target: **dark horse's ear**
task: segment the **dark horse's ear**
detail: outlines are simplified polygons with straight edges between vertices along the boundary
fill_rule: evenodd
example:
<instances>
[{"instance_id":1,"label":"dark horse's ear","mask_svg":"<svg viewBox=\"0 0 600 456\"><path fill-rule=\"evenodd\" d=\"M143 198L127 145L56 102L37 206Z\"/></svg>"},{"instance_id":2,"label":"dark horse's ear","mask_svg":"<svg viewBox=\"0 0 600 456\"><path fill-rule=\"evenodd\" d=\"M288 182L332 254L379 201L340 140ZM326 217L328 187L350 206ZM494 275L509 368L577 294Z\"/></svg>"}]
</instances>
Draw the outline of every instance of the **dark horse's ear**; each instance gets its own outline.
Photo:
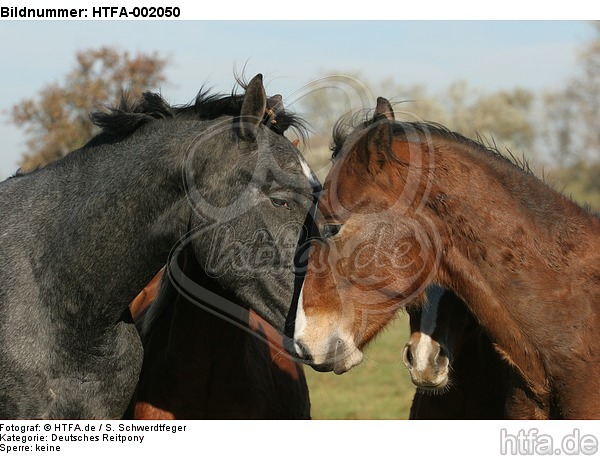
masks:
<instances>
[{"instance_id":1,"label":"dark horse's ear","mask_svg":"<svg viewBox=\"0 0 600 456\"><path fill-rule=\"evenodd\" d=\"M267 99L262 80L262 74L258 74L248 83L242 104L240 115L239 132L242 137L248 139L253 139L256 135L257 129L264 117L267 105Z\"/></svg>"},{"instance_id":2,"label":"dark horse's ear","mask_svg":"<svg viewBox=\"0 0 600 456\"><path fill-rule=\"evenodd\" d=\"M392 127L390 122L395 119L391 105L387 99L380 97L377 100L377 104L373 118L373 122L368 129L366 136L366 148L363 148L366 152L365 162L368 169L371 174L378 174L393 154L391 149L393 137Z\"/></svg>"}]
</instances>

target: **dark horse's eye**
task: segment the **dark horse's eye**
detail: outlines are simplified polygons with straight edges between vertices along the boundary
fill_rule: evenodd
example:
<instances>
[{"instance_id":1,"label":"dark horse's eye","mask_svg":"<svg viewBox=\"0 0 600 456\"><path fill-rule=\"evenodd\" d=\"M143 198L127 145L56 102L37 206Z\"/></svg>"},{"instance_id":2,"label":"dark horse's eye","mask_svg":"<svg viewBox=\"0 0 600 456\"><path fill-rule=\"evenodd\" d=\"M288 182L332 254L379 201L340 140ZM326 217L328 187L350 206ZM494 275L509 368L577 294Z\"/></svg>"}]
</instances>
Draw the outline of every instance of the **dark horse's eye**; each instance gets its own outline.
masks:
<instances>
[{"instance_id":1,"label":"dark horse's eye","mask_svg":"<svg viewBox=\"0 0 600 456\"><path fill-rule=\"evenodd\" d=\"M279 208L283 207L289 210L291 209L289 204L286 200L278 198L275 198L271 197L270 199L273 206Z\"/></svg>"},{"instance_id":2,"label":"dark horse's eye","mask_svg":"<svg viewBox=\"0 0 600 456\"><path fill-rule=\"evenodd\" d=\"M322 229L322 236L323 238L327 238L332 237L338 234L342 227L342 225L338 224L325 224Z\"/></svg>"}]
</instances>

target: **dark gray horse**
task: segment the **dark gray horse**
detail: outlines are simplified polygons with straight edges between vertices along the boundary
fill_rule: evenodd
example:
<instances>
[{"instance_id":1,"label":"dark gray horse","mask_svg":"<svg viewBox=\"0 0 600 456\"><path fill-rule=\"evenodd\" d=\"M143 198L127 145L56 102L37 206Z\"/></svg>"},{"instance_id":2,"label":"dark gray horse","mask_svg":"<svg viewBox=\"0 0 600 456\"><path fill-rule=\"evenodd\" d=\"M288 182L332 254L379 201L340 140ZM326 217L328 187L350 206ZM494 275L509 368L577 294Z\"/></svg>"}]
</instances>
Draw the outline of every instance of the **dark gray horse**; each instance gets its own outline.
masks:
<instances>
[{"instance_id":1,"label":"dark gray horse","mask_svg":"<svg viewBox=\"0 0 600 456\"><path fill-rule=\"evenodd\" d=\"M314 177L292 143L280 134L295 120L291 116L279 115L266 97L260 74L249 83L244 95L219 98L200 95L195 104L185 108L171 108L158 96L148 95L135 107L124 106L93 118L104 130L85 147L39 170L0 183L0 418L120 418L135 388L143 359L140 341L129 315L128 304L166 262L172 247L184 238L198 261L232 298L245 303L282 332L294 294L293 256L302 227L313 200Z\"/></svg>"}]
</instances>

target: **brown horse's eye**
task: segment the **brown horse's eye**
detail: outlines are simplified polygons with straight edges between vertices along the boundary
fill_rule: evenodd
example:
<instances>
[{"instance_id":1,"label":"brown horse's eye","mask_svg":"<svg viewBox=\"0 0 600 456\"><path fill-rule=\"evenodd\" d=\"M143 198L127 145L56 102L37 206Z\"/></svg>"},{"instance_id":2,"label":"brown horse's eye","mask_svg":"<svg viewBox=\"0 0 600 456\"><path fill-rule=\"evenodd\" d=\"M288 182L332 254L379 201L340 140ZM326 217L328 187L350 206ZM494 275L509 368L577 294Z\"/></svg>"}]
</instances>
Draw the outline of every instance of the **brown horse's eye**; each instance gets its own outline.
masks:
<instances>
[{"instance_id":1,"label":"brown horse's eye","mask_svg":"<svg viewBox=\"0 0 600 456\"><path fill-rule=\"evenodd\" d=\"M291 209L288 202L286 200L278 198L275 198L271 197L270 199L273 206L279 208L285 208L289 210Z\"/></svg>"},{"instance_id":2,"label":"brown horse's eye","mask_svg":"<svg viewBox=\"0 0 600 456\"><path fill-rule=\"evenodd\" d=\"M327 238L332 237L338 234L341 229L342 225L338 224L324 224L322 230L322 236L323 238Z\"/></svg>"}]
</instances>

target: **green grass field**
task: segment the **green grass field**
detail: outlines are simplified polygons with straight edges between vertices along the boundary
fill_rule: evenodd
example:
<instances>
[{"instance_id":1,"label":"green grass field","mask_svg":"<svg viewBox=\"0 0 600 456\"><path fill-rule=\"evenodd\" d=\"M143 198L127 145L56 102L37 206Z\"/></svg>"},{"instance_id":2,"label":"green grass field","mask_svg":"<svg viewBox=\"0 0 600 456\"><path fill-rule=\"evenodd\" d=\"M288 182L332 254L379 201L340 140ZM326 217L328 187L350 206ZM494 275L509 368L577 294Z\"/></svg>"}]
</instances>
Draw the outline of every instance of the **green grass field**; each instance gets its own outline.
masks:
<instances>
[{"instance_id":1,"label":"green grass field","mask_svg":"<svg viewBox=\"0 0 600 456\"><path fill-rule=\"evenodd\" d=\"M307 366L306 370L311 398L313 419L407 419L415 388L410 381L408 372L402 362L402 350L408 338L409 330L407 314L400 314L396 321L389 325L379 337L366 348L364 362L343 375L317 372Z\"/></svg>"}]
</instances>

